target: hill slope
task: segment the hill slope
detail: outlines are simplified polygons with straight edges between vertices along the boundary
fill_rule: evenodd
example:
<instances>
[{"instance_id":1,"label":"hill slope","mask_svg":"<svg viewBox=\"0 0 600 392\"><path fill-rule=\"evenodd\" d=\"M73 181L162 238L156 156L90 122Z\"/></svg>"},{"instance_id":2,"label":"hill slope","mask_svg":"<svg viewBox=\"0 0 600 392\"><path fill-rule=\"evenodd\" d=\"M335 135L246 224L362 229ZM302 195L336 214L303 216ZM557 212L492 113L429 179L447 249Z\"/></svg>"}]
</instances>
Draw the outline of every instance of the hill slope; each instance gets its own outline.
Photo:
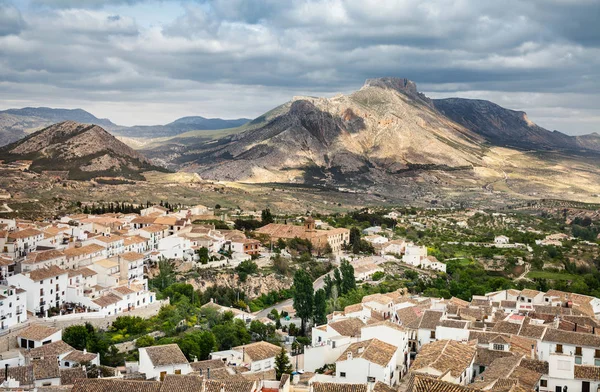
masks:
<instances>
[{"instance_id":1,"label":"hill slope","mask_svg":"<svg viewBox=\"0 0 600 392\"><path fill-rule=\"evenodd\" d=\"M81 124L71 121L67 121L50 126L27 136L21 140L0 148L0 159L7 161L18 160L33 160L30 170L39 172L44 171L68 171L68 177L72 179L89 179L95 177L120 177L132 179L143 179L142 172L157 169L144 157L115 138L102 128L96 125Z\"/></svg>"},{"instance_id":2,"label":"hill slope","mask_svg":"<svg viewBox=\"0 0 600 392\"><path fill-rule=\"evenodd\" d=\"M307 97L296 97L259 127L215 141L194 146L177 155L171 164L195 171L208 178L226 180L266 182L271 181L294 181L352 185L374 183L386 176L421 168L452 170L468 170L479 164L486 151L480 136L454 123L438 113L429 99L417 92L415 83L405 79L369 79L360 90L347 96L341 95L330 99Z\"/></svg>"},{"instance_id":3,"label":"hill slope","mask_svg":"<svg viewBox=\"0 0 600 392\"><path fill-rule=\"evenodd\" d=\"M600 151L600 145L593 143L594 139L598 143L599 135L587 135L580 137L570 136L557 131L549 131L535 124L528 119L525 112L506 109L492 102L481 100L454 98L438 99L432 101L436 109L449 118L459 124L482 136L490 143L497 146L508 146L522 149L539 150L591 150Z\"/></svg>"},{"instance_id":4,"label":"hill slope","mask_svg":"<svg viewBox=\"0 0 600 392\"><path fill-rule=\"evenodd\" d=\"M110 130L116 129L118 126L107 119L100 119L86 111L81 109L58 109L43 107L35 108L31 107L19 109L11 109L0 111L0 146L6 145L22 138L32 132L59 122L68 121L98 125Z\"/></svg>"}]
</instances>

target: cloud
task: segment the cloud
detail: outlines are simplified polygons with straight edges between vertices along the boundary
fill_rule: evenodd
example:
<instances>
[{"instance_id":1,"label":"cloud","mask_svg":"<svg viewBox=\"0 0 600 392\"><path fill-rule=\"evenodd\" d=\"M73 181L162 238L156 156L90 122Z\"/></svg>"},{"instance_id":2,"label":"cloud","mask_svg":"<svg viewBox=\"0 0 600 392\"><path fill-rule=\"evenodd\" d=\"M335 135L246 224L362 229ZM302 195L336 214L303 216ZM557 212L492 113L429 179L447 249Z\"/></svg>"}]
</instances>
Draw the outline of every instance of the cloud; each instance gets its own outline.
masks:
<instances>
[{"instance_id":1,"label":"cloud","mask_svg":"<svg viewBox=\"0 0 600 392\"><path fill-rule=\"evenodd\" d=\"M25 24L20 12L15 6L7 2L0 0L0 36L2 36L20 33L25 26Z\"/></svg>"},{"instance_id":2,"label":"cloud","mask_svg":"<svg viewBox=\"0 0 600 392\"><path fill-rule=\"evenodd\" d=\"M21 10L0 1L0 31L0 95L10 95L12 102L58 99L72 106L96 105L103 101L100 111L115 106L105 103L111 100L121 102L121 106L152 107L152 120L178 113L172 106L197 108L187 114L234 117L259 115L297 94L326 95L356 90L368 77L397 76L414 79L423 90L437 96L488 94L510 107L529 111L532 120L538 113L548 128L569 125L569 113L573 114L571 132L596 126L597 113L588 107L576 113L571 107L574 94L578 103L597 102L600 97L600 30L596 21L600 5L597 0L506 0L499 2L468 0L450 1L442 0L311 0L292 2L273 0L214 0L160 1L161 9L172 4L182 10L176 18L161 18L159 24L143 25L136 20L136 13L146 12L158 3L139 0L34 0ZM550 102L550 97L555 116L542 109L543 102ZM128 119L127 123L151 121L143 116ZM521 98L543 96L545 101Z\"/></svg>"}]
</instances>

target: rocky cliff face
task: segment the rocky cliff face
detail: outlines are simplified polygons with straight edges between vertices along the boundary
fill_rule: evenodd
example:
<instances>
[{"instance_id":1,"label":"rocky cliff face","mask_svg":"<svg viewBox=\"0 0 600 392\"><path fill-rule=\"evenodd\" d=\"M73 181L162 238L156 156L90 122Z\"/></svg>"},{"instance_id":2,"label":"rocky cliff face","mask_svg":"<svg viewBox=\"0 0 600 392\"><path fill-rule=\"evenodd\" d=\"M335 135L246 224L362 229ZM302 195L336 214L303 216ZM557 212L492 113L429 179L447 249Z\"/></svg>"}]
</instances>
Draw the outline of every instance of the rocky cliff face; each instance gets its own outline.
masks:
<instances>
[{"instance_id":1,"label":"rocky cliff face","mask_svg":"<svg viewBox=\"0 0 600 392\"><path fill-rule=\"evenodd\" d=\"M143 179L140 173L148 170L157 169L152 165L140 154L116 139L102 128L95 125L80 124L72 121L68 121L53 125L30 135L16 142L0 148L0 158L8 161L19 159L33 160L31 170L38 171L50 170L55 171L68 171L71 179L86 179L98 176L119 177L138 179Z\"/></svg>"},{"instance_id":2,"label":"rocky cliff face","mask_svg":"<svg viewBox=\"0 0 600 392\"><path fill-rule=\"evenodd\" d=\"M454 98L440 99L432 101L435 108L444 115L459 124L483 137L492 145L513 147L521 149L544 150L585 150L600 151L597 145L585 143L586 139L592 141L596 139L591 135L580 137L570 136L557 131L552 132L537 125L528 119L525 112L506 109L489 101Z\"/></svg>"},{"instance_id":3,"label":"rocky cliff face","mask_svg":"<svg viewBox=\"0 0 600 392\"><path fill-rule=\"evenodd\" d=\"M467 169L480 163L484 152L481 137L440 115L426 97L418 92L414 82L404 79L385 78L368 80L360 90L349 95L341 95L333 98L295 97L287 110L272 118L263 126L185 151L176 158L174 162L187 170L196 171L203 177L221 180L252 181L262 182L281 181L314 182L324 184L345 185L376 182L388 175L399 174L416 168Z\"/></svg>"}]
</instances>

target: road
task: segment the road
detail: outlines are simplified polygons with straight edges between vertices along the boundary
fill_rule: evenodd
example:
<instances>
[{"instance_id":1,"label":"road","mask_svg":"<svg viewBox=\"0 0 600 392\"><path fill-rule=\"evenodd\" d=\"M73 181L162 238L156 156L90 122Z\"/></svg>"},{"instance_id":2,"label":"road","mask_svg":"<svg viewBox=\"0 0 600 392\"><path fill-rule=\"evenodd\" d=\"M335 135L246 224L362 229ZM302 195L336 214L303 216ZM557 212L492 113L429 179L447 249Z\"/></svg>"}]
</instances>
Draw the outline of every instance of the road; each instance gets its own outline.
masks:
<instances>
[{"instance_id":1,"label":"road","mask_svg":"<svg viewBox=\"0 0 600 392\"><path fill-rule=\"evenodd\" d=\"M285 307L290 306L294 303L292 299L288 299L271 306L260 311L254 314L256 318L266 317L270 313L272 309L276 309L279 313ZM324 277L328 274L324 274L318 278L313 282L313 287L315 291L324 287Z\"/></svg>"}]
</instances>

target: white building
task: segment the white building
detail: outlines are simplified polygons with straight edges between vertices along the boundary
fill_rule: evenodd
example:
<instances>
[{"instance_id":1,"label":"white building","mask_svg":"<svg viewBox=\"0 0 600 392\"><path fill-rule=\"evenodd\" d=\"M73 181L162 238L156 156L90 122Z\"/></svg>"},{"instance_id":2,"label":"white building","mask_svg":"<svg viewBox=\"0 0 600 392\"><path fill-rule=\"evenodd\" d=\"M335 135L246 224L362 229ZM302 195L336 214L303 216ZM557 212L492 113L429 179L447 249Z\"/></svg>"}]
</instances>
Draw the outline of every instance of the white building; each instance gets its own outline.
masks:
<instances>
[{"instance_id":1,"label":"white building","mask_svg":"<svg viewBox=\"0 0 600 392\"><path fill-rule=\"evenodd\" d=\"M412 244L408 244L405 249L405 253L402 258L402 261L407 264L417 267L421 266L421 262L427 255L427 248L424 246L420 246Z\"/></svg>"},{"instance_id":2,"label":"white building","mask_svg":"<svg viewBox=\"0 0 600 392\"><path fill-rule=\"evenodd\" d=\"M503 245L505 244L509 244L510 240L509 237L502 235L495 237L494 242L495 244L499 244Z\"/></svg>"},{"instance_id":3,"label":"white building","mask_svg":"<svg viewBox=\"0 0 600 392\"><path fill-rule=\"evenodd\" d=\"M57 342L62 340L62 330L57 328L47 326L40 324L34 324L17 333L17 343L19 348L32 349L51 343Z\"/></svg>"},{"instance_id":4,"label":"white building","mask_svg":"<svg viewBox=\"0 0 600 392\"><path fill-rule=\"evenodd\" d=\"M8 278L9 285L24 289L27 293L27 310L35 314L46 315L48 309L60 306L66 302L66 294L68 283L68 272L56 266L49 267L14 275Z\"/></svg>"},{"instance_id":5,"label":"white building","mask_svg":"<svg viewBox=\"0 0 600 392\"><path fill-rule=\"evenodd\" d=\"M148 380L163 380L167 374L189 374L192 370L190 364L177 344L168 344L157 346L139 348L139 372L145 374Z\"/></svg>"},{"instance_id":6,"label":"white building","mask_svg":"<svg viewBox=\"0 0 600 392\"><path fill-rule=\"evenodd\" d=\"M441 377L441 380L455 384L466 385L471 382L473 375L473 366L477 350L476 344L470 343L459 342L452 340L440 340L423 346L413 362L411 366L411 372L427 374L432 376Z\"/></svg>"},{"instance_id":7,"label":"white building","mask_svg":"<svg viewBox=\"0 0 600 392\"><path fill-rule=\"evenodd\" d=\"M393 386L397 384L399 379L399 372L396 368L398 347L384 342L377 339L370 339L351 344L342 354L336 362L336 381L344 383L366 383L373 384L379 381L389 386Z\"/></svg>"},{"instance_id":8,"label":"white building","mask_svg":"<svg viewBox=\"0 0 600 392\"><path fill-rule=\"evenodd\" d=\"M27 320L27 315L26 292L24 289L18 288L11 286L0 285L0 330L3 330L11 328Z\"/></svg>"}]
</instances>

